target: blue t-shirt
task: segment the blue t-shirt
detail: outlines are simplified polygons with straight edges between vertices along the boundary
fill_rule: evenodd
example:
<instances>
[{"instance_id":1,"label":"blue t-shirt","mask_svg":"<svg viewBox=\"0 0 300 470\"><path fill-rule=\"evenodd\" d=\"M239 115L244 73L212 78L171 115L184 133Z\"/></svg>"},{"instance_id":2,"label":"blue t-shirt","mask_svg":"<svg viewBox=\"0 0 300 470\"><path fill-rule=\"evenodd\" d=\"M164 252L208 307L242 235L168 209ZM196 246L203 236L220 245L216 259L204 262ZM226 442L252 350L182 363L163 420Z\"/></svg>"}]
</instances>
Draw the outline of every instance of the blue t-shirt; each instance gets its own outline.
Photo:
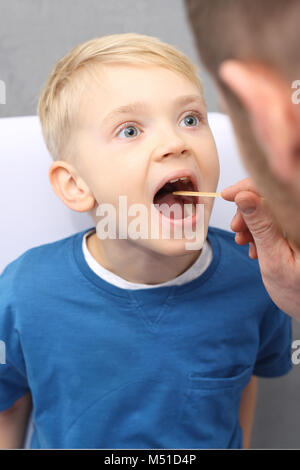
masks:
<instances>
[{"instance_id":1,"label":"blue t-shirt","mask_svg":"<svg viewBox=\"0 0 300 470\"><path fill-rule=\"evenodd\" d=\"M94 273L85 260L82 250L82 238L86 230L58 241L32 248L8 265L0 276L0 339L6 343L6 364L0 364L0 410L6 409L30 390L33 400L33 432L30 448L176 448L240 448L243 442L238 418L241 393L253 374L264 377L274 377L287 373L291 367L291 321L270 299L262 283L257 262L249 259L247 247L236 246L233 233L209 227L208 238L213 250L213 259L207 270L197 278L185 284L137 290L122 289L105 281Z\"/></svg>"}]
</instances>

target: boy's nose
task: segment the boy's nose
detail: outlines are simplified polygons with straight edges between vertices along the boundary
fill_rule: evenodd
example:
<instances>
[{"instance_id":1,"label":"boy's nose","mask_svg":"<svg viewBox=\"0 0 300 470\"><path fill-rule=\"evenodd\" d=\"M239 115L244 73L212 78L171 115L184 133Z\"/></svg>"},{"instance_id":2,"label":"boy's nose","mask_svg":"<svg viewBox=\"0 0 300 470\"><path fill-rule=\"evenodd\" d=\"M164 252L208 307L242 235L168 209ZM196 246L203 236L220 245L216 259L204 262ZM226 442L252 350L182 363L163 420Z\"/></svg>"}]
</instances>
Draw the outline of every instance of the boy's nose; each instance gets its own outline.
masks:
<instances>
[{"instance_id":1,"label":"boy's nose","mask_svg":"<svg viewBox=\"0 0 300 470\"><path fill-rule=\"evenodd\" d=\"M161 135L157 142L157 144L154 150L154 158L161 158L169 156L179 156L188 152L188 146L184 139L180 136L174 131L164 131Z\"/></svg>"}]
</instances>

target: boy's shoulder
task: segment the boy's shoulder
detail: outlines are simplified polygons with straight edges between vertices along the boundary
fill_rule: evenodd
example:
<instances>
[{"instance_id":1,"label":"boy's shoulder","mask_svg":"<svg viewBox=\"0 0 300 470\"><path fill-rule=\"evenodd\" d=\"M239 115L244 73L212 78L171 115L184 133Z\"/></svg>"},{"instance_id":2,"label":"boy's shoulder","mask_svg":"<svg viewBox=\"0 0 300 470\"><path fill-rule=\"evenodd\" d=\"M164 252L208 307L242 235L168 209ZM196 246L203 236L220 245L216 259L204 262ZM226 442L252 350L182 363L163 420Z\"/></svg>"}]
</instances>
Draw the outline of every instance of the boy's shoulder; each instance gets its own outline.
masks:
<instances>
[{"instance_id":1,"label":"boy's shoulder","mask_svg":"<svg viewBox=\"0 0 300 470\"><path fill-rule=\"evenodd\" d=\"M73 249L75 237L81 237L86 230L84 230L58 240L32 247L27 250L7 265L0 274L0 291L2 290L1 285L5 287L10 287L14 286L14 289L24 286L26 288L37 286L39 282L50 280L49 274L53 273L53 278L60 275L66 268L69 264L70 254Z\"/></svg>"},{"instance_id":2,"label":"boy's shoulder","mask_svg":"<svg viewBox=\"0 0 300 470\"><path fill-rule=\"evenodd\" d=\"M228 273L236 274L240 279L245 278L257 279L262 284L261 275L258 260L254 260L249 257L249 245L238 245L235 241L235 233L217 227L209 226L207 237L213 248L214 256L217 251L217 255L223 268L228 270Z\"/></svg>"},{"instance_id":3,"label":"boy's shoulder","mask_svg":"<svg viewBox=\"0 0 300 470\"><path fill-rule=\"evenodd\" d=\"M234 243L235 234L234 232L223 229L217 227L211 226L209 226L208 229L208 234L212 235L216 237L220 240L225 241L223 242L228 243L232 246L234 246L235 241Z\"/></svg>"},{"instance_id":4,"label":"boy's shoulder","mask_svg":"<svg viewBox=\"0 0 300 470\"><path fill-rule=\"evenodd\" d=\"M212 277L214 281L211 285L211 289L217 290L218 294L227 298L234 299L234 303L240 302L240 305L245 307L247 311L246 314L252 311L254 315L273 315L273 322L281 321L281 317L286 315L281 313L270 297L263 282L259 265L258 260L249 258L249 245L238 245L235 241L235 233L214 227L209 227L208 232L208 240L211 244L215 261L216 268ZM275 320L275 313L276 312L277 317Z\"/></svg>"},{"instance_id":5,"label":"boy's shoulder","mask_svg":"<svg viewBox=\"0 0 300 470\"><path fill-rule=\"evenodd\" d=\"M238 245L235 241L235 233L230 231L219 228L212 226L208 226L208 240L211 240L211 238L214 238L220 246L222 250L226 250L231 253L231 255L246 261L247 262L248 260L253 261L253 260L249 258L248 254L249 248L249 244L243 245Z\"/></svg>"}]
</instances>

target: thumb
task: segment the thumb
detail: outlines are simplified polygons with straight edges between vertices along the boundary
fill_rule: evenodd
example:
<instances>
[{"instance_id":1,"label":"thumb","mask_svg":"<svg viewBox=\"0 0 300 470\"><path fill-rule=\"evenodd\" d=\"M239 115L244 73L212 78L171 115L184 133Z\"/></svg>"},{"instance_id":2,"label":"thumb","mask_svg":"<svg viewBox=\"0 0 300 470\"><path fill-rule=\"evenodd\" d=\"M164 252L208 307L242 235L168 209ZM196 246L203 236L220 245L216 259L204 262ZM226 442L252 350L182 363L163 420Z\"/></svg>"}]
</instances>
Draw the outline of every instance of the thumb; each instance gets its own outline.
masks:
<instances>
[{"instance_id":1,"label":"thumb","mask_svg":"<svg viewBox=\"0 0 300 470\"><path fill-rule=\"evenodd\" d=\"M283 237L278 227L275 225L274 220L270 213L267 209L258 195L249 191L240 191L235 198L235 202L242 214L244 220L255 242L256 246L258 252L262 250L263 254L267 256L270 249L273 253L275 246Z\"/></svg>"}]
</instances>

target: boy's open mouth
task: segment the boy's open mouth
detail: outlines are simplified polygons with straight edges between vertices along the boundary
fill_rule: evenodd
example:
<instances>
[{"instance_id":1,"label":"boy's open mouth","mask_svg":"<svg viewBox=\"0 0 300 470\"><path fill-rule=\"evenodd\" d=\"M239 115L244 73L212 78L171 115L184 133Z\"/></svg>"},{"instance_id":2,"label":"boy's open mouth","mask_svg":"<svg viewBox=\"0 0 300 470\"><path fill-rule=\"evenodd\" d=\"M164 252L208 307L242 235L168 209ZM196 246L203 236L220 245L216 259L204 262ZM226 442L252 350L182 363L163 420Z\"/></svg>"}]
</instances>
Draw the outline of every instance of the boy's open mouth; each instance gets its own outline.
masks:
<instances>
[{"instance_id":1,"label":"boy's open mouth","mask_svg":"<svg viewBox=\"0 0 300 470\"><path fill-rule=\"evenodd\" d=\"M197 183L193 177L187 176L182 176L180 177L171 179L164 184L155 194L153 200L153 204L160 205L157 208L165 217L173 219L182 219L192 217L196 211L196 205L198 201L198 198L193 196L173 195L172 192L177 191L198 191ZM171 206L174 204L180 205L181 209L170 212L167 206ZM192 208L187 207L192 204Z\"/></svg>"}]
</instances>

